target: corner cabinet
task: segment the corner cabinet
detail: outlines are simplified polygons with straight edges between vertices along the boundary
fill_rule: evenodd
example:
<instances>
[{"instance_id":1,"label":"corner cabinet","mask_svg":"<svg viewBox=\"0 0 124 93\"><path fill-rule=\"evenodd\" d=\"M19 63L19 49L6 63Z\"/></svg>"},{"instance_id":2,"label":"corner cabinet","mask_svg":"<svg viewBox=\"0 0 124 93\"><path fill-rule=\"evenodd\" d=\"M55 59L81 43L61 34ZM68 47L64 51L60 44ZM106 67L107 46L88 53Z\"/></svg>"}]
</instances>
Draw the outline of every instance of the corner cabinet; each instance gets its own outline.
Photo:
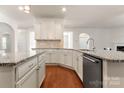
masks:
<instances>
[{"instance_id":1,"label":"corner cabinet","mask_svg":"<svg viewBox=\"0 0 124 93\"><path fill-rule=\"evenodd\" d=\"M73 63L71 62L73 61L72 54L73 54L72 50L63 50L59 49L61 50L57 49L59 50L53 50L55 49L51 50L53 49L47 51L48 55L47 63L61 64L64 65L71 67L72 67Z\"/></svg>"},{"instance_id":2,"label":"corner cabinet","mask_svg":"<svg viewBox=\"0 0 124 93\"><path fill-rule=\"evenodd\" d=\"M51 64L56 64L64 66L71 69L75 70L77 74L83 82L83 55L82 57L83 53L80 52L72 49L46 49L46 50L48 54L47 55L47 59L46 63Z\"/></svg>"}]
</instances>

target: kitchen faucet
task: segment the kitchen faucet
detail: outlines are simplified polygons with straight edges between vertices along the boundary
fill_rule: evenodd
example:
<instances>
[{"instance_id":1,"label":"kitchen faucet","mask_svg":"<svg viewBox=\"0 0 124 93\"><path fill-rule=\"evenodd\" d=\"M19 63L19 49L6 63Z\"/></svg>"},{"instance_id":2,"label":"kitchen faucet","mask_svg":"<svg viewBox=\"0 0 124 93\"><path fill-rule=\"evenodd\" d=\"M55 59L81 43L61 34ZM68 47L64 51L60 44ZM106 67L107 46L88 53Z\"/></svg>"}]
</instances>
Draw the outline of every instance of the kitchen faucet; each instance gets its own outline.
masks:
<instances>
[{"instance_id":1,"label":"kitchen faucet","mask_svg":"<svg viewBox=\"0 0 124 93\"><path fill-rule=\"evenodd\" d=\"M93 38L89 38L87 41L87 46L91 40L93 43L93 50L92 48L93 52L96 48L95 47L94 39Z\"/></svg>"}]
</instances>

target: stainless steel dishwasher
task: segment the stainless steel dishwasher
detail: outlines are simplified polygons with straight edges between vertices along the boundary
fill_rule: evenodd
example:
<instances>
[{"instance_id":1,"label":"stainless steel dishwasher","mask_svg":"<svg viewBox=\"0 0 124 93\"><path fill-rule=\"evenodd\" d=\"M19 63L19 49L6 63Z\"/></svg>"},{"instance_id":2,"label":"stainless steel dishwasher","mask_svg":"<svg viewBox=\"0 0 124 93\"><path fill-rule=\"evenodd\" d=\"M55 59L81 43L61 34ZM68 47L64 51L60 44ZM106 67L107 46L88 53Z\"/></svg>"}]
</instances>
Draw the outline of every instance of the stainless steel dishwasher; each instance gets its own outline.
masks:
<instances>
[{"instance_id":1,"label":"stainless steel dishwasher","mask_svg":"<svg viewBox=\"0 0 124 93\"><path fill-rule=\"evenodd\" d=\"M103 86L102 80L103 82L102 77L102 60L93 56L86 54L84 54L83 57L83 79L84 87L87 88L102 88Z\"/></svg>"}]
</instances>

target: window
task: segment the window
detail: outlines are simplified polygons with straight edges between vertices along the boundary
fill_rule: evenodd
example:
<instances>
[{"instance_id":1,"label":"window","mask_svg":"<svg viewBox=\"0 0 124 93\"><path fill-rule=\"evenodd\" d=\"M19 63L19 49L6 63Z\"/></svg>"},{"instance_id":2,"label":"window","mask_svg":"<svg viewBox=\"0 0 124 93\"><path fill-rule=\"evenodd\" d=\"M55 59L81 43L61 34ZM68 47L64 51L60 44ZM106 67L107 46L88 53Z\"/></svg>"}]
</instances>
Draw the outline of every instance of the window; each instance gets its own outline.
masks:
<instances>
[{"instance_id":1,"label":"window","mask_svg":"<svg viewBox=\"0 0 124 93\"><path fill-rule=\"evenodd\" d=\"M6 37L2 37L2 49L7 49L7 38Z\"/></svg>"},{"instance_id":2,"label":"window","mask_svg":"<svg viewBox=\"0 0 124 93\"><path fill-rule=\"evenodd\" d=\"M73 48L73 32L65 32L63 33L64 37L64 48Z\"/></svg>"},{"instance_id":3,"label":"window","mask_svg":"<svg viewBox=\"0 0 124 93\"><path fill-rule=\"evenodd\" d=\"M89 35L85 33L81 33L79 37L79 42L81 50L82 49L88 49L89 47L88 43L87 45L87 40L89 39Z\"/></svg>"}]
</instances>

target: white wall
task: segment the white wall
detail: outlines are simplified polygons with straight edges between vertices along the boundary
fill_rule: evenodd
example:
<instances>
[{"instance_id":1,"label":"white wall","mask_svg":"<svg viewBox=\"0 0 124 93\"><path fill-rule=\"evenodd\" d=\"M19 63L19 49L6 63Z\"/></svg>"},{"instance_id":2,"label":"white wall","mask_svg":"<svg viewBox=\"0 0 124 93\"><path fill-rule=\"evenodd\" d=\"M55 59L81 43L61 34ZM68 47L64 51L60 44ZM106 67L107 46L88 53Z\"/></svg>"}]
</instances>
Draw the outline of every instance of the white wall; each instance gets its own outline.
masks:
<instances>
[{"instance_id":1,"label":"white wall","mask_svg":"<svg viewBox=\"0 0 124 93\"><path fill-rule=\"evenodd\" d=\"M95 41L95 45L96 49L103 49L105 47L112 47L111 44L112 46L111 37L111 30L107 28L67 28L63 31L72 31L73 33L73 48L74 48L78 49L79 47L79 35L82 33L86 33L90 35L90 37L92 37Z\"/></svg>"},{"instance_id":2,"label":"white wall","mask_svg":"<svg viewBox=\"0 0 124 93\"><path fill-rule=\"evenodd\" d=\"M17 30L17 26L16 22L7 16L1 13L0 14L0 22L6 23L7 24L11 26L13 30L13 34L12 38L13 36L12 41L12 52L15 52L16 50L17 45L16 44L16 38L15 34Z\"/></svg>"},{"instance_id":3,"label":"white wall","mask_svg":"<svg viewBox=\"0 0 124 93\"><path fill-rule=\"evenodd\" d=\"M114 28L111 28L111 35L112 45L113 49L115 49L117 45L121 45L124 46L124 27L118 27Z\"/></svg>"},{"instance_id":4,"label":"white wall","mask_svg":"<svg viewBox=\"0 0 124 93\"><path fill-rule=\"evenodd\" d=\"M18 29L17 34L16 32L17 40L17 52L22 53L29 53L30 51L30 32L33 32L33 29L31 28L24 28L26 29L22 28L24 29Z\"/></svg>"},{"instance_id":5,"label":"white wall","mask_svg":"<svg viewBox=\"0 0 124 93\"><path fill-rule=\"evenodd\" d=\"M33 30L33 29L29 27L27 28L17 28L20 27L16 24L19 24L13 19L12 19L8 16L2 13L0 13L0 22L6 23L6 24L10 25L13 30L12 36L13 34L12 38L11 42L12 40L12 53L14 54L22 52L21 53L23 52L28 53L29 51L29 32Z\"/></svg>"}]
</instances>

